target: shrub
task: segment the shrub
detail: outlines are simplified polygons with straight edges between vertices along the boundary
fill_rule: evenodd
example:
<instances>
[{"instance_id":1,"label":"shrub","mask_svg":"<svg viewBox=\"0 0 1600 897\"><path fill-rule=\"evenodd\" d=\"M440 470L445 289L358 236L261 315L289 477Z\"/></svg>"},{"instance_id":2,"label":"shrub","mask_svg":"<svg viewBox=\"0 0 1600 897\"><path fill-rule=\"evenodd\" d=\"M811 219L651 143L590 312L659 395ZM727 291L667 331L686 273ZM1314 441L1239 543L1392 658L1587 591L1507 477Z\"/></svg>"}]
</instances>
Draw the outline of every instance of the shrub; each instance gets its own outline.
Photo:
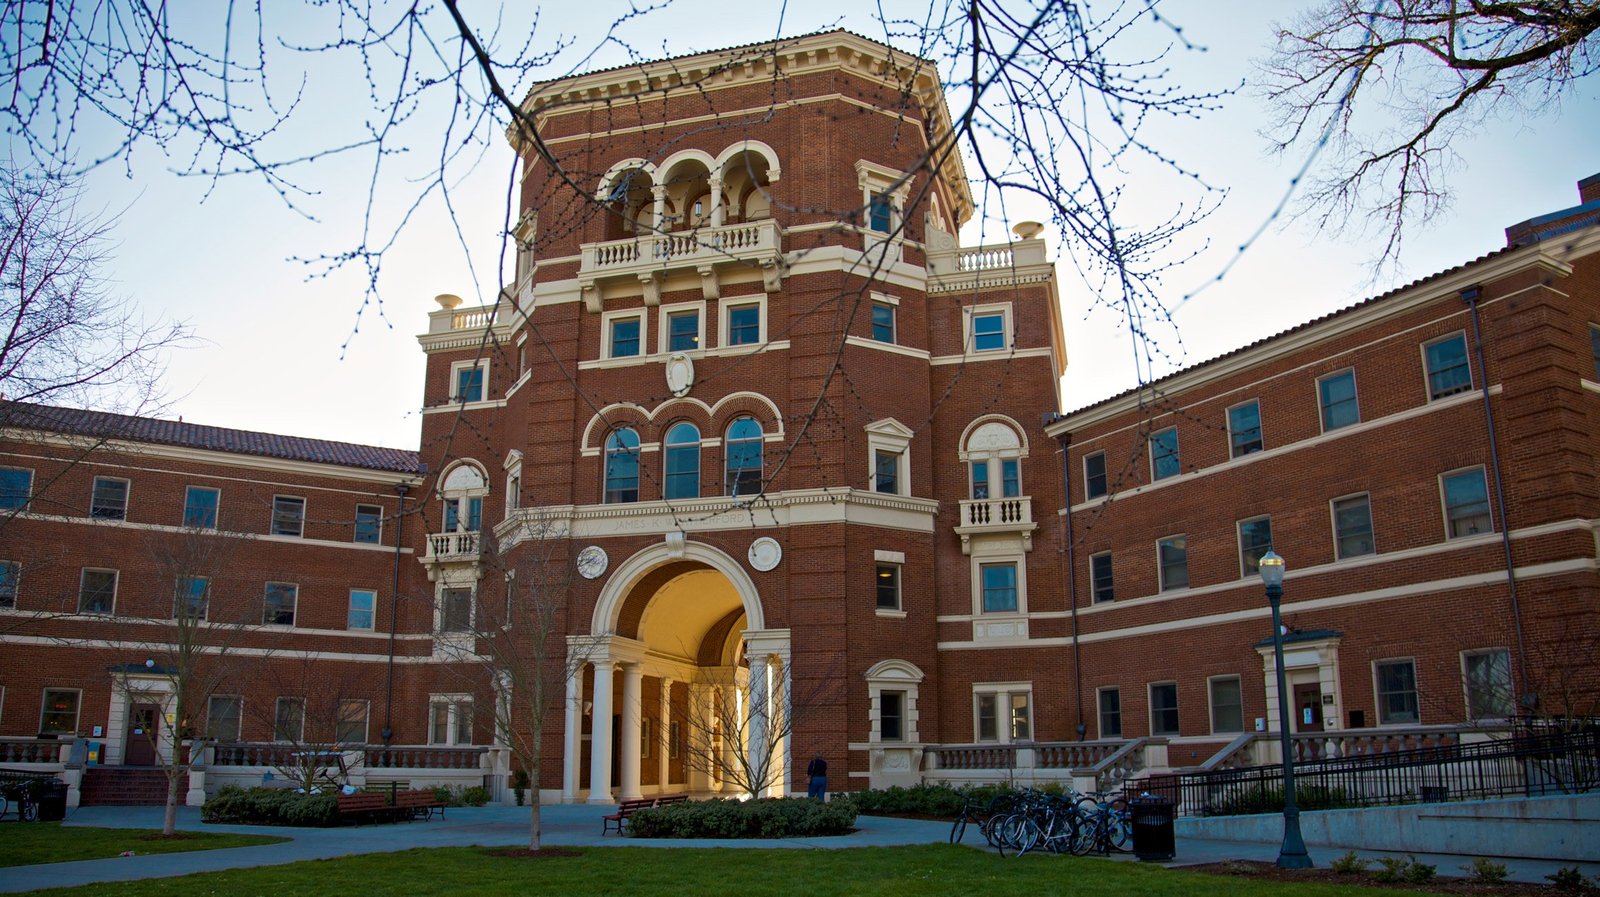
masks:
<instances>
[{"instance_id":1,"label":"shrub","mask_svg":"<svg viewBox=\"0 0 1600 897\"><path fill-rule=\"evenodd\" d=\"M1244 815L1282 812L1284 808L1283 788L1258 785L1226 795L1212 806L1208 815ZM1299 785L1296 789L1296 803L1300 810L1325 810L1356 806L1344 789L1315 785Z\"/></svg>"},{"instance_id":2,"label":"shrub","mask_svg":"<svg viewBox=\"0 0 1600 897\"><path fill-rule=\"evenodd\" d=\"M1371 864L1369 860L1360 858L1353 849L1330 863L1330 870L1339 874L1351 874L1356 875L1365 873Z\"/></svg>"},{"instance_id":3,"label":"shrub","mask_svg":"<svg viewBox=\"0 0 1600 897\"><path fill-rule=\"evenodd\" d=\"M1011 788L997 785L957 788L944 784L926 784L908 788L894 787L884 790L870 790L855 792L839 797L851 801L859 815L911 815L953 818L960 812L964 802L969 799L982 807L999 795L1013 793Z\"/></svg>"},{"instance_id":4,"label":"shrub","mask_svg":"<svg viewBox=\"0 0 1600 897\"><path fill-rule=\"evenodd\" d=\"M484 788L480 786L473 786L465 789L461 794L461 802L467 806L474 807L480 807L486 805L490 798L489 792Z\"/></svg>"},{"instance_id":5,"label":"shrub","mask_svg":"<svg viewBox=\"0 0 1600 897\"><path fill-rule=\"evenodd\" d=\"M1498 883L1506 880L1508 873L1507 865L1494 862L1486 858L1475 858L1470 864L1460 867L1462 871L1467 872L1474 880L1485 883Z\"/></svg>"},{"instance_id":6,"label":"shrub","mask_svg":"<svg viewBox=\"0 0 1600 897\"><path fill-rule=\"evenodd\" d=\"M436 799L448 807L483 806L488 802L490 796L487 790L480 786L463 787L459 786L445 786L441 785L430 788Z\"/></svg>"},{"instance_id":7,"label":"shrub","mask_svg":"<svg viewBox=\"0 0 1600 897\"><path fill-rule=\"evenodd\" d=\"M311 826L328 826L338 823L337 799L330 795L304 795L288 789L244 788L227 785L202 807L202 821L212 823Z\"/></svg>"},{"instance_id":8,"label":"shrub","mask_svg":"<svg viewBox=\"0 0 1600 897\"><path fill-rule=\"evenodd\" d=\"M1410 859L1403 859L1395 857L1383 857L1378 859L1379 869L1375 871L1373 876L1375 880L1387 883L1399 882L1405 880L1406 872L1411 863Z\"/></svg>"},{"instance_id":9,"label":"shrub","mask_svg":"<svg viewBox=\"0 0 1600 897\"><path fill-rule=\"evenodd\" d=\"M515 795L516 806L524 806L526 793L530 785L530 779L526 770L519 768L513 771L511 778L511 786Z\"/></svg>"},{"instance_id":10,"label":"shrub","mask_svg":"<svg viewBox=\"0 0 1600 897\"><path fill-rule=\"evenodd\" d=\"M1435 878L1437 870L1436 865L1422 863L1411 858L1409 863L1404 872L1404 877L1407 882L1418 884L1422 884L1430 882Z\"/></svg>"},{"instance_id":11,"label":"shrub","mask_svg":"<svg viewBox=\"0 0 1600 897\"><path fill-rule=\"evenodd\" d=\"M840 800L827 803L801 798L775 798L744 801L722 799L688 802L639 811L629 818L627 830L630 836L645 838L773 838L837 835L847 833L854 824L856 812L852 801Z\"/></svg>"},{"instance_id":12,"label":"shrub","mask_svg":"<svg viewBox=\"0 0 1600 897\"><path fill-rule=\"evenodd\" d=\"M1576 866L1560 868L1556 873L1546 875L1545 878L1550 881L1555 889L1566 891L1581 891L1586 887L1587 881Z\"/></svg>"}]
</instances>

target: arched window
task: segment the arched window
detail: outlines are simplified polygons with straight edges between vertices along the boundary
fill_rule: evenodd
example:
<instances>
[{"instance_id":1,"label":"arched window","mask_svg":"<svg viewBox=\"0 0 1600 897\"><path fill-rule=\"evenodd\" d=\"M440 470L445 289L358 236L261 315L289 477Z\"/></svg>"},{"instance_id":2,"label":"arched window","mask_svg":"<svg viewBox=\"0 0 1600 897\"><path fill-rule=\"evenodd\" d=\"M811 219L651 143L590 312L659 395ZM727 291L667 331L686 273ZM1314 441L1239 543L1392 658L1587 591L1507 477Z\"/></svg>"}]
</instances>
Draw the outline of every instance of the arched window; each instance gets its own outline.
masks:
<instances>
[{"instance_id":1,"label":"arched window","mask_svg":"<svg viewBox=\"0 0 1600 897\"><path fill-rule=\"evenodd\" d=\"M970 430L966 436L961 458L968 462L970 499L983 500L998 498L1017 498L1023 495L1020 461L1026 454L1026 447L1011 426L998 420L990 420Z\"/></svg>"},{"instance_id":2,"label":"arched window","mask_svg":"<svg viewBox=\"0 0 1600 897\"><path fill-rule=\"evenodd\" d=\"M746 416L736 419L728 429L724 440L726 464L725 471L725 492L731 496L751 496L762 492L763 468L763 432L760 425L753 418Z\"/></svg>"},{"instance_id":3,"label":"arched window","mask_svg":"<svg viewBox=\"0 0 1600 897\"><path fill-rule=\"evenodd\" d=\"M700 496L700 433L694 425L686 422L681 422L672 426L668 431L665 442L665 479L664 498L669 499L695 498Z\"/></svg>"},{"instance_id":4,"label":"arched window","mask_svg":"<svg viewBox=\"0 0 1600 897\"><path fill-rule=\"evenodd\" d=\"M639 497L639 437L633 429L624 428L613 431L606 441L605 460L605 503L637 502Z\"/></svg>"},{"instance_id":5,"label":"arched window","mask_svg":"<svg viewBox=\"0 0 1600 897\"><path fill-rule=\"evenodd\" d=\"M483 501L489 490L487 480L479 467L473 462L462 462L448 471L439 488L439 496L442 501L443 531L448 533L461 531L472 532L481 529Z\"/></svg>"}]
</instances>

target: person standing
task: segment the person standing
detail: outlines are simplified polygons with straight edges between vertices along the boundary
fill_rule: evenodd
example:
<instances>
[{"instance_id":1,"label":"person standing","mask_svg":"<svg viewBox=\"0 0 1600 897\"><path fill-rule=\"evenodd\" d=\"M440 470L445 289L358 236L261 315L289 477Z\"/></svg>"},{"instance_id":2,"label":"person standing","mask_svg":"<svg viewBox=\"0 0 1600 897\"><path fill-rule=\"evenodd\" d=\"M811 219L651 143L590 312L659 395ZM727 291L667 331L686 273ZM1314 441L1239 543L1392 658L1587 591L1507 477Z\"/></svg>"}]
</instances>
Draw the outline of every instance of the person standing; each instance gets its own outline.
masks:
<instances>
[{"instance_id":1,"label":"person standing","mask_svg":"<svg viewBox=\"0 0 1600 897\"><path fill-rule=\"evenodd\" d=\"M806 772L808 777L808 797L819 800L825 800L827 784L827 763L819 750L808 765Z\"/></svg>"}]
</instances>

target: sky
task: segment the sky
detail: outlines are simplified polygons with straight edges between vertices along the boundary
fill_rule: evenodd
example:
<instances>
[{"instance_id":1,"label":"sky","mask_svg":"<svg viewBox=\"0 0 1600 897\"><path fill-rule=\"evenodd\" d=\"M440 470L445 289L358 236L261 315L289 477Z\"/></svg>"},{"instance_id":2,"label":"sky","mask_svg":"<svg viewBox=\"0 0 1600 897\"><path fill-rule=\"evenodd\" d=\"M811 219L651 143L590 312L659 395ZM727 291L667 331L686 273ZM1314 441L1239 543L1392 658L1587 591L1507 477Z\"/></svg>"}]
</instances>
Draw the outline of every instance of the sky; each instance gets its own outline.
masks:
<instances>
[{"instance_id":1,"label":"sky","mask_svg":"<svg viewBox=\"0 0 1600 897\"><path fill-rule=\"evenodd\" d=\"M256 179L182 177L175 162L149 147L95 169L86 180L94 204L116 217L111 284L149 318L187 321L196 338L167 359L165 416L206 424L404 448L417 447L424 357L416 342L438 293L457 293L474 305L493 293L512 152L495 136L472 173L451 184L452 218L435 195L420 207L385 262L378 304L366 301L365 278L356 268L317 277L320 266L302 261L358 245L372 159L357 152L319 161L295 176L312 191L289 202ZM1269 158L1260 136L1265 110L1251 89L1251 61L1266 53L1273 19L1295 8L1291 3L1211 0L1160 7L1203 50L1170 54L1173 76L1192 90L1246 87L1202 119L1162 125L1150 136L1226 196L1219 209L1185 238L1203 252L1163 279L1167 304L1212 283L1178 308L1162 348L1171 358L1151 374L1203 361L1405 282L1463 262L1504 245L1503 227L1578 202L1575 182L1600 170L1600 78L1560 109L1526 121L1496 121L1458 146L1465 162L1453 175L1454 208L1408 242L1399 269L1375 269L1376 237L1349 226L1318 234L1300 223L1277 222L1252 242L1249 237L1269 219L1305 157ZM699 51L836 27L881 37L864 4L747 5L734 17L710 0L682 0L665 9L625 22L614 33L648 57ZM1132 387L1138 382L1131 340L1115 313L1095 305L1065 257L1058 266L1069 361L1061 410L1071 410ZM282 139L314 142L372 104L358 69L319 59L308 72L297 117ZM540 77L627 62L621 50L594 32L617 2L538 6L540 35L572 34L574 42ZM1123 197L1131 210L1161 216L1176 202L1167 180L1130 167ZM1019 203L1007 206L1008 221L969 226L962 243L995 242L1009 224L1038 215ZM381 185L373 205L390 214L407 201L401 186ZM449 110L422 105L412 113L411 126L441 128ZM316 22L290 22L308 41L318 35ZM430 161L400 158L396 170ZM1053 251L1060 248L1059 233L1046 229Z\"/></svg>"}]
</instances>

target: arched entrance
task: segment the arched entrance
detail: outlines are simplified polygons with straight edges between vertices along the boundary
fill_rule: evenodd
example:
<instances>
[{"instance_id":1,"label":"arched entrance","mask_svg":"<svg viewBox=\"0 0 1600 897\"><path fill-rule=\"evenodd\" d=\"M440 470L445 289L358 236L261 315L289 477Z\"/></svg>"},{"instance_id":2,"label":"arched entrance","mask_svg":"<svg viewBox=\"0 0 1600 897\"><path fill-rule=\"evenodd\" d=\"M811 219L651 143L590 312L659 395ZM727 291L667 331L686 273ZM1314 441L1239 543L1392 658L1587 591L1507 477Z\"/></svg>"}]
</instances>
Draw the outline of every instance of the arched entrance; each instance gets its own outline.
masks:
<instances>
[{"instance_id":1,"label":"arched entrance","mask_svg":"<svg viewBox=\"0 0 1600 897\"><path fill-rule=\"evenodd\" d=\"M569 637L562 799L604 803L661 793L787 794L789 630L768 630L758 591L741 564L717 548L672 534L666 542L644 549L620 564L604 585L587 635Z\"/></svg>"}]
</instances>

